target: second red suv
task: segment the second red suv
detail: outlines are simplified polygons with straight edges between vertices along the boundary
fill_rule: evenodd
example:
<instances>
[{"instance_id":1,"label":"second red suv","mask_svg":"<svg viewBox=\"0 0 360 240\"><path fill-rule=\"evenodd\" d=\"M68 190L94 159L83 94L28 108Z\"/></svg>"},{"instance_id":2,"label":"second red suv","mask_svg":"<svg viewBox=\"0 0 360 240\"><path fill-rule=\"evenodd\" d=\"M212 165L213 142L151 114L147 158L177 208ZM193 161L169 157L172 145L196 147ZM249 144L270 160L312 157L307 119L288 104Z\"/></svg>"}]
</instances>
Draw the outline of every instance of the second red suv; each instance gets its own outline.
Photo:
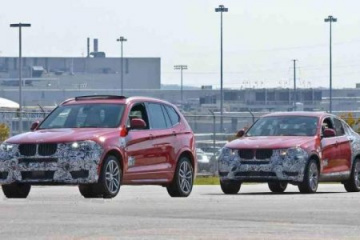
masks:
<instances>
[{"instance_id":1,"label":"second red suv","mask_svg":"<svg viewBox=\"0 0 360 240\"><path fill-rule=\"evenodd\" d=\"M80 193L87 198L99 197L108 198L115 197L123 184L155 184L165 186L172 197L186 197L191 193L192 189L196 164L195 142L193 133L185 119L175 107L167 102L151 98L137 97L126 98L122 96L86 96L78 97L66 101L56 108L40 123L33 123L32 132L20 134L6 140L0 147L0 183L6 198L26 198L32 185L57 184L72 184L79 185Z\"/></svg>"}]
</instances>

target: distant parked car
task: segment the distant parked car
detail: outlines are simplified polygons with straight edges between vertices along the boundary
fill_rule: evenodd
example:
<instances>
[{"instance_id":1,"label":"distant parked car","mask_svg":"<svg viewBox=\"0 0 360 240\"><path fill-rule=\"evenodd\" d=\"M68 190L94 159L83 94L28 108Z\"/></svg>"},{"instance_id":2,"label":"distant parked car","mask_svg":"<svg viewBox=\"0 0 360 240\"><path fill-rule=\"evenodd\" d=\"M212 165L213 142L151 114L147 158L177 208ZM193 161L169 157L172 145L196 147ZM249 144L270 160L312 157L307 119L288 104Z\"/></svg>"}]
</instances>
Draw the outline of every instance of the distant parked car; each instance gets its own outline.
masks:
<instances>
[{"instance_id":1,"label":"distant parked car","mask_svg":"<svg viewBox=\"0 0 360 240\"><path fill-rule=\"evenodd\" d=\"M31 185L72 184L79 185L80 193L86 198L93 198L97 197L112 198L118 194L121 185L152 184L161 185L167 188L169 195L173 197L187 197L191 193L197 164L196 160L195 143L193 132L180 112L170 103L153 98L113 96L85 96L67 100L50 113L41 123L35 122L31 128L32 132L20 134L8 139L0 145L0 183L5 196L9 198L26 198L30 191Z\"/></svg>"},{"instance_id":2,"label":"distant parked car","mask_svg":"<svg viewBox=\"0 0 360 240\"><path fill-rule=\"evenodd\" d=\"M222 191L226 194L234 194L238 193L243 182L267 182L271 191L279 193L285 191L288 183L297 185L301 193L313 193L317 191L319 181L329 181L342 183L348 192L360 192L360 136L355 132L342 120L336 116L326 113L304 112L287 112L285 113L274 113L263 116L250 127L246 132L242 130L238 133L240 138L225 145L221 152L219 159L219 172Z\"/></svg>"},{"instance_id":3,"label":"distant parked car","mask_svg":"<svg viewBox=\"0 0 360 240\"><path fill-rule=\"evenodd\" d=\"M199 148L196 149L197 160L198 168L198 172L200 172L204 171L209 172L211 168L211 164L210 159L206 153L201 149Z\"/></svg>"}]
</instances>

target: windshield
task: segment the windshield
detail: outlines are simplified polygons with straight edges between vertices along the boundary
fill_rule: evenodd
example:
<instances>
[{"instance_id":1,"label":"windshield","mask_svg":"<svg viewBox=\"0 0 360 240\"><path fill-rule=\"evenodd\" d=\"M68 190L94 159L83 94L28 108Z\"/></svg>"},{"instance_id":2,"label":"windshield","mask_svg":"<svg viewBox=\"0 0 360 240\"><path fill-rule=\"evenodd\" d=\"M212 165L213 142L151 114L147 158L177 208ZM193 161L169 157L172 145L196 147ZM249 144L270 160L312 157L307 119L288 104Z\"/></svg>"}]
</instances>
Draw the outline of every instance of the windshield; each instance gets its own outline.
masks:
<instances>
[{"instance_id":1,"label":"windshield","mask_svg":"<svg viewBox=\"0 0 360 240\"><path fill-rule=\"evenodd\" d=\"M88 104L66 105L60 106L53 111L41 124L38 129L66 128L115 128L119 126L120 122L124 109L124 105L120 104L95 104Z\"/></svg>"},{"instance_id":2,"label":"windshield","mask_svg":"<svg viewBox=\"0 0 360 240\"><path fill-rule=\"evenodd\" d=\"M271 117L265 117L261 118L250 128L246 134L246 136L314 136L316 133L318 122L318 117L294 116L273 116Z\"/></svg>"}]
</instances>

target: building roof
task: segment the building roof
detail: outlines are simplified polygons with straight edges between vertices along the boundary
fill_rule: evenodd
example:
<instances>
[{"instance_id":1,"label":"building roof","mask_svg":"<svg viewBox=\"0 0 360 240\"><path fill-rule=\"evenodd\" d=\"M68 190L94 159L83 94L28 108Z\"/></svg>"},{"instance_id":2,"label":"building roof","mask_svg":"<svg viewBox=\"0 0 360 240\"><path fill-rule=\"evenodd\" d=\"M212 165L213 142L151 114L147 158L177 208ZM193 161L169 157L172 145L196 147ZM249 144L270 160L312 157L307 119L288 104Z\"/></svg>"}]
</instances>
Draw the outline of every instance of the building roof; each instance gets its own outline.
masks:
<instances>
[{"instance_id":1,"label":"building roof","mask_svg":"<svg viewBox=\"0 0 360 240\"><path fill-rule=\"evenodd\" d=\"M0 108L6 108L17 109L19 108L19 104L11 100L3 98L0 97Z\"/></svg>"}]
</instances>

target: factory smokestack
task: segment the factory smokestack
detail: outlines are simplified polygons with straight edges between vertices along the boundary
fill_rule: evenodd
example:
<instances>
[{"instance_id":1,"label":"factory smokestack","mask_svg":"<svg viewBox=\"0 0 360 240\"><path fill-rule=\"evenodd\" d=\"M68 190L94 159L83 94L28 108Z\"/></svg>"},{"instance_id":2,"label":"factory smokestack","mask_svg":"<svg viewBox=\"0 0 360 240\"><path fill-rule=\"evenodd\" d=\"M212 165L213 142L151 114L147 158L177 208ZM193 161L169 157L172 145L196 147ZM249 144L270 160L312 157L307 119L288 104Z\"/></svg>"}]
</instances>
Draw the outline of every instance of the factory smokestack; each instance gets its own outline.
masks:
<instances>
[{"instance_id":1,"label":"factory smokestack","mask_svg":"<svg viewBox=\"0 0 360 240\"><path fill-rule=\"evenodd\" d=\"M98 52L98 39L97 38L93 40L93 41L94 47L93 45L94 49L94 52Z\"/></svg>"},{"instance_id":2,"label":"factory smokestack","mask_svg":"<svg viewBox=\"0 0 360 240\"><path fill-rule=\"evenodd\" d=\"M90 39L88 36L87 41L87 57L90 57Z\"/></svg>"}]
</instances>

